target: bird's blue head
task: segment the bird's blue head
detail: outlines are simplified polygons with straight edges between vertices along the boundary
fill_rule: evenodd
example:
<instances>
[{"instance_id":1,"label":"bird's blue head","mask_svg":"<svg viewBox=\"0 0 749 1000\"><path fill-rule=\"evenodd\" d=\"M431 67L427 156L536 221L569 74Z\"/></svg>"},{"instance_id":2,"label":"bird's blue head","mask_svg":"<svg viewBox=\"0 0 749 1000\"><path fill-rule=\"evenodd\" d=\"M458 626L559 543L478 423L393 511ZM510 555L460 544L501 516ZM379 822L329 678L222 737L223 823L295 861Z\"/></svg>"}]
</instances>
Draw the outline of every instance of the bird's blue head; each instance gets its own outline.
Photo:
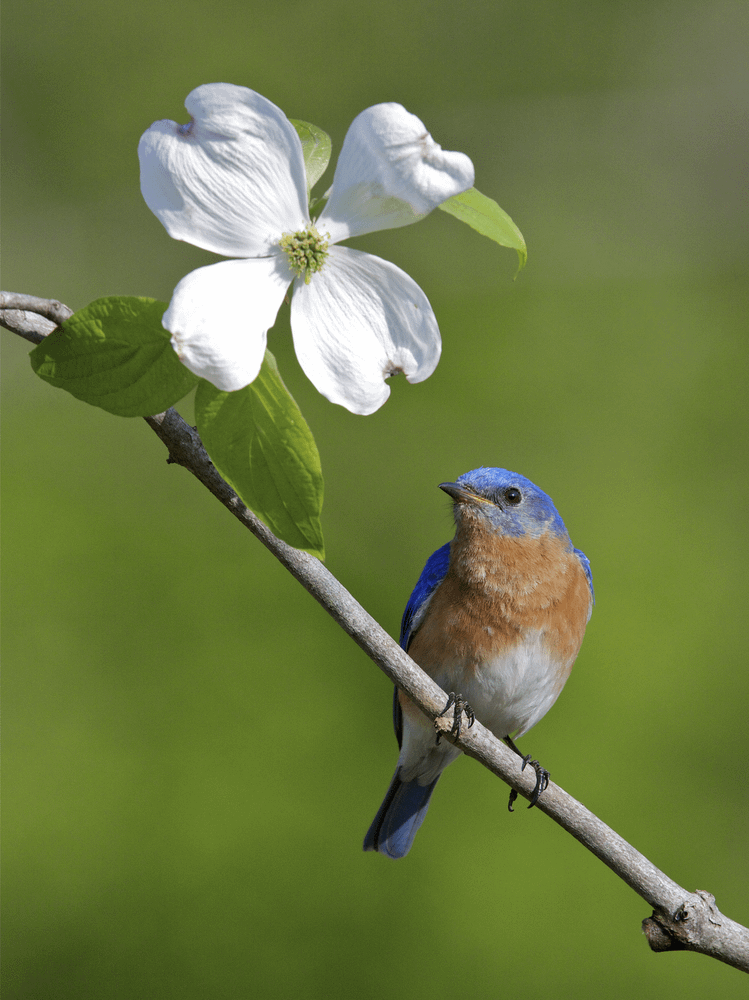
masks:
<instances>
[{"instance_id":1,"label":"bird's blue head","mask_svg":"<svg viewBox=\"0 0 749 1000\"><path fill-rule=\"evenodd\" d=\"M454 483L443 483L439 486L453 499L456 522L459 526L465 514L470 511L473 516L486 520L497 533L512 536L528 535L537 537L547 532L557 535L566 534L566 528L550 497L522 475L499 468L480 468L461 475Z\"/></svg>"}]
</instances>

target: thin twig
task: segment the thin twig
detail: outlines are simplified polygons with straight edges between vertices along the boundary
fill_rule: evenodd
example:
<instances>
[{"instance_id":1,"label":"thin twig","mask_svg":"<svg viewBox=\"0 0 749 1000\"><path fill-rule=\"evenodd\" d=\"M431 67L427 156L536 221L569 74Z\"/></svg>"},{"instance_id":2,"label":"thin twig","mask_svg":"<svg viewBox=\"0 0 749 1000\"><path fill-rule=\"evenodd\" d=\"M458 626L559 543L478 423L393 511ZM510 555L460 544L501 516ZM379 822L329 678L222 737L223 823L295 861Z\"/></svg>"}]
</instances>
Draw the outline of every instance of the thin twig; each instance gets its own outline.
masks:
<instances>
[{"instance_id":1,"label":"thin twig","mask_svg":"<svg viewBox=\"0 0 749 1000\"><path fill-rule=\"evenodd\" d=\"M478 721L470 728L465 725L459 738L450 735L451 720L437 719L448 697L363 608L318 559L279 540L242 502L215 469L196 431L185 423L173 408L145 420L167 446L170 461L186 468L247 528L251 531L377 664L463 752L476 759L527 799L532 795L536 774L519 771L517 756ZM708 955L749 973L749 930L718 912L713 895L702 891L690 892L678 885L586 808L557 785L551 782L536 806L578 840L653 907L653 915L643 922L643 928L653 951L692 950ZM63 322L72 312L59 302L0 292L0 324L38 344L53 321Z\"/></svg>"}]
</instances>

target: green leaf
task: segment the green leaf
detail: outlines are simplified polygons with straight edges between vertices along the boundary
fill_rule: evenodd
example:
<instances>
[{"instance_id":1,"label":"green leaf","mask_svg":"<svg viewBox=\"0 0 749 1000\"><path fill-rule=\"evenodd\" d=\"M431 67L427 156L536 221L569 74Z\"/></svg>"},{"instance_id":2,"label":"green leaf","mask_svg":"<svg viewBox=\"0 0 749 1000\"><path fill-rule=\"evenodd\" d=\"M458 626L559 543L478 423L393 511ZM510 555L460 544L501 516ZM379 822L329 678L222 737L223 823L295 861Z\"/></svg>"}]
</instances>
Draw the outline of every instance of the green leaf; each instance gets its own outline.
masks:
<instances>
[{"instance_id":1,"label":"green leaf","mask_svg":"<svg viewBox=\"0 0 749 1000\"><path fill-rule=\"evenodd\" d=\"M30 361L37 375L54 386L64 389L80 400L120 416L145 416L161 412L186 395L199 380L179 360L170 343L170 335L160 323L167 304L152 299L120 296L97 299L73 315L30 353Z\"/></svg>"},{"instance_id":2,"label":"green leaf","mask_svg":"<svg viewBox=\"0 0 749 1000\"><path fill-rule=\"evenodd\" d=\"M236 392L223 392L201 379L196 393L195 410L198 431L215 466L253 512L265 522L276 535L291 545L324 559L324 548L320 519L323 496L323 481L319 455L313 436L297 405L282 381L273 355L267 350L261 370L254 383Z\"/></svg>"},{"instance_id":3,"label":"green leaf","mask_svg":"<svg viewBox=\"0 0 749 1000\"><path fill-rule=\"evenodd\" d=\"M330 137L322 130L316 126L300 120L290 119L291 123L295 128L301 141L307 178L307 189L308 197L311 190L326 170L331 155L332 145Z\"/></svg>"},{"instance_id":4,"label":"green leaf","mask_svg":"<svg viewBox=\"0 0 749 1000\"><path fill-rule=\"evenodd\" d=\"M474 187L460 194L450 198L437 207L464 222L479 232L503 246L513 248L518 252L520 270L525 266L527 259L527 251L525 241L520 231L507 213L493 200L481 193Z\"/></svg>"}]
</instances>

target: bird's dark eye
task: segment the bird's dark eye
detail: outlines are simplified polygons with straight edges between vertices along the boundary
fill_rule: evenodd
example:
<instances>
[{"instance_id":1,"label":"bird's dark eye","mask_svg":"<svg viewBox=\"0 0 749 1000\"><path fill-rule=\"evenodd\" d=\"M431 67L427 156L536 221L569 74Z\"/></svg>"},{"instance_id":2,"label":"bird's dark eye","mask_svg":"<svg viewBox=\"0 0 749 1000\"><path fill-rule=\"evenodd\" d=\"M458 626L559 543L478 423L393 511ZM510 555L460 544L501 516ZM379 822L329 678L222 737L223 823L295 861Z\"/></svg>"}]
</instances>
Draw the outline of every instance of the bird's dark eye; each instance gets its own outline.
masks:
<instances>
[{"instance_id":1,"label":"bird's dark eye","mask_svg":"<svg viewBox=\"0 0 749 1000\"><path fill-rule=\"evenodd\" d=\"M522 494L517 488L511 487L504 491L504 497L507 502L512 505L518 505L522 499Z\"/></svg>"}]
</instances>

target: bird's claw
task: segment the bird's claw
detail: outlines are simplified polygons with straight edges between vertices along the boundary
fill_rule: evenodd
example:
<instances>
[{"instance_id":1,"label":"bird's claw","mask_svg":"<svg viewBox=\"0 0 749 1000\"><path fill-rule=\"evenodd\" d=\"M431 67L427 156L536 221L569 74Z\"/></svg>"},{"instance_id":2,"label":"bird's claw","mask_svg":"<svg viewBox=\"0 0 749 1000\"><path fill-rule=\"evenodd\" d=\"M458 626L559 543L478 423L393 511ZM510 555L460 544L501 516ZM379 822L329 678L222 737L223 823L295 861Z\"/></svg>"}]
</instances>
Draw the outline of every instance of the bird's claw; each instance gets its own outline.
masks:
<instances>
[{"instance_id":1,"label":"bird's claw","mask_svg":"<svg viewBox=\"0 0 749 1000\"><path fill-rule=\"evenodd\" d=\"M549 785L550 775L549 771L542 767L538 760L533 760L530 754L522 755L517 747L509 736L504 738L504 742L522 759L521 771L525 770L526 766L530 765L534 770L536 774L536 783L530 799L530 803L528 808L532 808L538 801L541 795ZM513 807L514 803L518 796L517 790L512 789L509 796L508 809L511 813L514 811Z\"/></svg>"},{"instance_id":2,"label":"bird's claw","mask_svg":"<svg viewBox=\"0 0 749 1000\"><path fill-rule=\"evenodd\" d=\"M522 758L523 762L521 766L522 772L528 764L536 771L536 784L533 791L528 808L532 808L538 801L543 791L548 787L550 775L548 771L539 764L538 760L532 760L530 753ZM518 794L515 789L511 789L508 804L508 811L514 812L513 806Z\"/></svg>"},{"instance_id":3,"label":"bird's claw","mask_svg":"<svg viewBox=\"0 0 749 1000\"><path fill-rule=\"evenodd\" d=\"M448 698L445 708L438 714L437 719L444 717L452 707L453 711L453 722L448 734L456 737L460 737L462 728L462 716L464 711L468 719L468 728L471 728L475 721L475 714L471 707L460 695L450 692ZM438 730L435 744L439 744L444 731Z\"/></svg>"},{"instance_id":4,"label":"bird's claw","mask_svg":"<svg viewBox=\"0 0 749 1000\"><path fill-rule=\"evenodd\" d=\"M533 807L537 802L543 792L549 785L550 774L548 770L542 767L538 760L532 760L530 754L524 756L521 771L525 769L526 765L530 765L534 770L536 774L536 783L530 801L529 808Z\"/></svg>"}]
</instances>

